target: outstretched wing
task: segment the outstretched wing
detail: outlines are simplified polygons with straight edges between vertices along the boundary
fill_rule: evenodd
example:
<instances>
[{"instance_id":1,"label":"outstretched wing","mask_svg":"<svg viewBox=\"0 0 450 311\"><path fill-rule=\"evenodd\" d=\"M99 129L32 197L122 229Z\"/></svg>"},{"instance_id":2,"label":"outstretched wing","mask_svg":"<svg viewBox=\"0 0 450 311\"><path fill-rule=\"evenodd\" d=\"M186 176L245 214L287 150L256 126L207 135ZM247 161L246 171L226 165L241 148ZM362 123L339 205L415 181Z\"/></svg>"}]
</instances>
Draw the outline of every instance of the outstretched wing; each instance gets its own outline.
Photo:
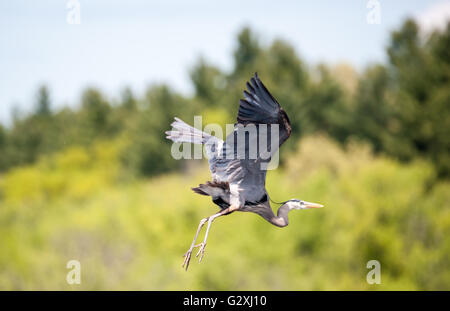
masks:
<instances>
[{"instance_id":1,"label":"outstretched wing","mask_svg":"<svg viewBox=\"0 0 450 311\"><path fill-rule=\"evenodd\" d=\"M274 97L270 93L259 78L256 72L255 76L251 79L251 83L247 82L247 90L244 90L244 95L245 99L241 99L237 118L237 122L244 125L251 124L278 124L280 136L279 145L280 146L288 139L291 133L291 127L289 119L285 111L281 107Z\"/></svg>"},{"instance_id":2,"label":"outstretched wing","mask_svg":"<svg viewBox=\"0 0 450 311\"><path fill-rule=\"evenodd\" d=\"M240 201L256 201L265 195L265 183L266 169L262 169L262 163L268 164L272 156L290 135L291 131L290 123L286 113L260 80L257 73L247 84L247 90L244 91L244 99L241 99L236 123L233 132L227 138L221 149L220 154L211 162L214 172L213 176L215 180L228 182L231 185L238 185L236 192L245 193L245 198L240 197ZM252 158L251 153L252 146L246 145L244 148L244 154L239 154L240 150L238 146L240 132L254 125L256 132L256 139L249 139L246 143L250 144L252 143L256 144L256 156ZM278 129L278 144L272 148L271 145L272 129L271 125L277 125ZM266 148L260 148L261 138L266 140ZM267 152L265 157L262 152ZM262 127L259 125L267 125ZM263 135L267 137L260 137Z\"/></svg>"}]
</instances>

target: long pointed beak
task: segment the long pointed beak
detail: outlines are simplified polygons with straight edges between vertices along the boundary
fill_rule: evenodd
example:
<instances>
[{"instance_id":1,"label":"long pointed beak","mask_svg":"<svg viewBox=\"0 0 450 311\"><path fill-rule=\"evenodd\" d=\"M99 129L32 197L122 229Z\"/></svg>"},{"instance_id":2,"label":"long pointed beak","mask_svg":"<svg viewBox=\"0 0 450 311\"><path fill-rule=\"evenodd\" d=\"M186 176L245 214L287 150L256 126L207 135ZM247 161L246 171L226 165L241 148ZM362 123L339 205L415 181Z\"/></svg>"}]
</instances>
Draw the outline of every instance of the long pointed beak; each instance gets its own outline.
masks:
<instances>
[{"instance_id":1,"label":"long pointed beak","mask_svg":"<svg viewBox=\"0 0 450 311\"><path fill-rule=\"evenodd\" d=\"M316 203L308 202L305 201L304 203L307 209L308 208L322 208L323 206L324 205Z\"/></svg>"}]
</instances>

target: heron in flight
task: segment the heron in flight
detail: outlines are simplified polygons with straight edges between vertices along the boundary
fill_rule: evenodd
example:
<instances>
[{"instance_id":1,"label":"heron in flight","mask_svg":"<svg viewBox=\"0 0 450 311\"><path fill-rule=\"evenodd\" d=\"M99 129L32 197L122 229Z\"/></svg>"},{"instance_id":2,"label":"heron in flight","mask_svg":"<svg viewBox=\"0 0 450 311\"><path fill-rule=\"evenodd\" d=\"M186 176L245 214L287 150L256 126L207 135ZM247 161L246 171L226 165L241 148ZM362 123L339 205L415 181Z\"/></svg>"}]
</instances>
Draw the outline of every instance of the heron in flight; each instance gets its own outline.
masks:
<instances>
[{"instance_id":1,"label":"heron in flight","mask_svg":"<svg viewBox=\"0 0 450 311\"><path fill-rule=\"evenodd\" d=\"M199 247L196 257L201 261L204 255L208 235L213 221L220 216L231 214L236 211L256 213L275 226L284 227L288 225L288 213L292 210L299 210L311 208L319 208L323 205L296 199L292 199L281 203L276 215L274 214L269 201L269 196L265 187L266 171L264 164L268 164L272 157L279 148L289 137L291 133L291 126L288 116L255 73L255 74L246 85L248 89L244 91L244 99L240 99L237 121L234 126L234 131L223 140L190 126L178 118L171 124L172 130L166 132L168 138L174 142L204 144L206 148L212 180L191 189L198 194L212 197L212 201L221 208L218 212L208 217L201 219L196 233L190 247L184 256L184 261L182 266L188 269L193 249ZM244 143L249 142L240 149L238 136L243 132L245 136L245 128L251 126L255 127L256 138L245 138ZM202 228L207 222L207 227L203 242L196 245L196 241ZM265 157L261 143L263 140L276 141L275 147L269 144ZM251 143L256 144L256 155L252 158L250 153Z\"/></svg>"}]
</instances>

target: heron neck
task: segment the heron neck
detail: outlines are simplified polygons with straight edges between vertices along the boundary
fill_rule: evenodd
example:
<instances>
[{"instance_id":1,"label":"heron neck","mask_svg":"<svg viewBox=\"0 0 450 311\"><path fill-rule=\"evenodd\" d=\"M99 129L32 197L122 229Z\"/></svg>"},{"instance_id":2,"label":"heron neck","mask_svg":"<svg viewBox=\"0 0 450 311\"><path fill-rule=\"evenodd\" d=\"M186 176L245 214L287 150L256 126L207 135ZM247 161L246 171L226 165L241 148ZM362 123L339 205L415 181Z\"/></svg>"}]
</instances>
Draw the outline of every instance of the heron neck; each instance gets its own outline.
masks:
<instances>
[{"instance_id":1,"label":"heron neck","mask_svg":"<svg viewBox=\"0 0 450 311\"><path fill-rule=\"evenodd\" d=\"M288 214L290 210L287 204L281 205L277 212L277 216L273 215L273 216L269 221L273 224L280 227L284 227L288 225L289 224L288 215Z\"/></svg>"}]
</instances>

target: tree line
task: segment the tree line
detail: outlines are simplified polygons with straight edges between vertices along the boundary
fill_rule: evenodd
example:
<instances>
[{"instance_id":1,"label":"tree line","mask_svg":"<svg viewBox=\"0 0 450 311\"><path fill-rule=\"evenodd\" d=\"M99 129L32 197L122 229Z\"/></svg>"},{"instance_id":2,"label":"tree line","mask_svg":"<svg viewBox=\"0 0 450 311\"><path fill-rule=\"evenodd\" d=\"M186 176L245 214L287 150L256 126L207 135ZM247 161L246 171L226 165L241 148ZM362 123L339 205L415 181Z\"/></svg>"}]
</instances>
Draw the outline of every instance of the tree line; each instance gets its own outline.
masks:
<instances>
[{"instance_id":1,"label":"tree line","mask_svg":"<svg viewBox=\"0 0 450 311\"><path fill-rule=\"evenodd\" d=\"M179 93L166 84L150 85L143 96L137 97L130 88L123 89L119 100L109 100L99 89L89 88L83 91L79 106L57 110L52 107L51 95L47 86L38 88L34 110L26 115L14 115L12 125L8 127L0 125L0 173L15 167L32 163L40 157L73 145L89 145L98 140L122 137L126 144L121 156L123 165L138 176L152 176L180 168L182 162L170 158L170 143L164 135L175 115L186 120L193 120L194 115L207 115L228 123L234 123L244 84L256 71L273 94L291 117L292 142L312 133L323 132L343 145L353 139L367 141L375 151L403 161L410 161L418 157L427 159L435 166L437 177L448 178L450 174L450 22L445 29L424 35L413 20L406 20L399 28L392 32L386 50L388 62L369 65L359 74L349 65L332 66L324 64L308 65L287 41L276 39L268 45L263 45L257 33L246 27L237 35L237 45L232 56L235 65L228 73L201 57L189 70L195 94L188 96ZM286 149L293 149L296 144L287 144Z\"/></svg>"}]
</instances>

